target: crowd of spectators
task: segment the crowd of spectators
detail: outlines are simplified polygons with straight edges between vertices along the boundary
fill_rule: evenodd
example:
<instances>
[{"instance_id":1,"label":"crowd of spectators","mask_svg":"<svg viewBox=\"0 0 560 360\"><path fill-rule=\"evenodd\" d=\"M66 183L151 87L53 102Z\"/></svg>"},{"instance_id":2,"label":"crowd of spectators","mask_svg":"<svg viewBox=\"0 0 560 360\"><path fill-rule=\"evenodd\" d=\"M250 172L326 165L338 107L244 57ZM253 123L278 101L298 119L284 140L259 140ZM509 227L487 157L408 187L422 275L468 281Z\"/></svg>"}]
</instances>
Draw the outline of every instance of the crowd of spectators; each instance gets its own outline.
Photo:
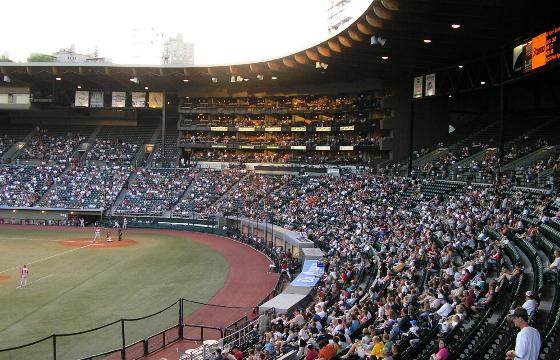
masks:
<instances>
[{"instance_id":1,"label":"crowd of spectators","mask_svg":"<svg viewBox=\"0 0 560 360\"><path fill-rule=\"evenodd\" d=\"M233 167L222 171L210 169L202 169L195 173L192 187L184 197L173 207L173 215L189 217L194 213L207 213L212 214L216 212L214 203L223 195L235 184L240 180L243 174L239 168Z\"/></svg>"},{"instance_id":2,"label":"crowd of spectators","mask_svg":"<svg viewBox=\"0 0 560 360\"><path fill-rule=\"evenodd\" d=\"M397 358L408 348L414 348L423 337L443 337L477 318L511 290L513 283L524 273L521 265L504 261L504 250L510 236L518 231L515 214L545 212L553 199L546 196L533 199L520 192L510 193L506 185L486 188L468 187L459 195L423 197L415 207L406 194L421 192L431 181L388 177L367 172L361 175L344 174L340 177L277 177L268 181L259 176L248 177L231 197L241 203L238 207L241 214L248 217L262 216L269 221L295 231L304 233L327 253L324 259L326 271L312 305L289 316L279 316L261 330L262 342L255 351L266 351L273 357L291 350L298 350L302 355L311 353L327 359L342 351L347 351L345 357ZM357 273L376 261L374 254L378 254L379 275L369 288L360 288ZM434 353L445 359L450 351L444 339ZM264 200L255 201L249 189L261 189L268 194ZM361 329L360 340L352 345L350 337L355 337L357 329ZM502 236L493 240L486 231L496 231ZM528 294L527 299L510 299L535 305ZM228 197L224 202L229 209L232 203ZM367 299L357 302L367 293Z\"/></svg>"},{"instance_id":3,"label":"crowd of spectators","mask_svg":"<svg viewBox=\"0 0 560 360\"><path fill-rule=\"evenodd\" d=\"M53 185L43 200L40 205L45 207L79 209L77 208L90 209L107 209L112 205L128 178L130 173L130 167L115 165L100 166L94 165L82 166L74 168L55 179Z\"/></svg>"},{"instance_id":4,"label":"crowd of spectators","mask_svg":"<svg viewBox=\"0 0 560 360\"><path fill-rule=\"evenodd\" d=\"M135 156L138 150L138 144L128 143L118 138L116 139L97 139L92 148L87 155L87 159L92 160L103 161L109 164L117 163L123 165L131 163Z\"/></svg>"},{"instance_id":5,"label":"crowd of spectators","mask_svg":"<svg viewBox=\"0 0 560 360\"><path fill-rule=\"evenodd\" d=\"M12 146L14 142L13 139L6 134L5 134L1 137L0 138L0 157Z\"/></svg>"},{"instance_id":6,"label":"crowd of spectators","mask_svg":"<svg viewBox=\"0 0 560 360\"><path fill-rule=\"evenodd\" d=\"M194 172L187 169L161 169L141 168L136 171L134 180L127 186L125 197L116 209L115 214L124 214L131 213L161 215L163 211L169 210L181 197L190 184L194 177Z\"/></svg>"},{"instance_id":7,"label":"crowd of spectators","mask_svg":"<svg viewBox=\"0 0 560 360\"><path fill-rule=\"evenodd\" d=\"M78 145L83 142L86 138L77 133L69 133L65 135L51 135L48 131L43 129L38 132L22 150L19 156L20 159L35 159L47 162L54 162L60 164L69 164L71 155Z\"/></svg>"},{"instance_id":8,"label":"crowd of spectators","mask_svg":"<svg viewBox=\"0 0 560 360\"><path fill-rule=\"evenodd\" d=\"M8 165L0 166L0 206L19 207L30 207L34 205L48 189L50 185L57 180L62 173L64 167L59 165L49 165L44 163L39 166L12 166Z\"/></svg>"}]
</instances>

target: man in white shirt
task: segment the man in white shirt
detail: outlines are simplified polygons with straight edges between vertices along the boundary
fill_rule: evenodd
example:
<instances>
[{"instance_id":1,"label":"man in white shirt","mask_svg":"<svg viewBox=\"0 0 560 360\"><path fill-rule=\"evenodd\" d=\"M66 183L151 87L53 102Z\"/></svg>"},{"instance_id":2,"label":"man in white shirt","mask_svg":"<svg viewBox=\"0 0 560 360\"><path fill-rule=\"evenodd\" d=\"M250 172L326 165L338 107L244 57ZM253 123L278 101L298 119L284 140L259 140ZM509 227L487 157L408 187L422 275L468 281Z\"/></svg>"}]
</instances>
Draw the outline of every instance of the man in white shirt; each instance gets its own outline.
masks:
<instances>
[{"instance_id":1,"label":"man in white shirt","mask_svg":"<svg viewBox=\"0 0 560 360\"><path fill-rule=\"evenodd\" d=\"M520 332L517 334L515 350L507 351L506 358L510 360L538 360L541 345L541 341L539 331L528 325L528 316L527 311L521 307L515 309L512 318L515 326L520 328Z\"/></svg>"},{"instance_id":2,"label":"man in white shirt","mask_svg":"<svg viewBox=\"0 0 560 360\"><path fill-rule=\"evenodd\" d=\"M438 308L437 313L441 318L445 318L453 311L453 307L449 302L446 296L443 299L443 303L439 309Z\"/></svg>"},{"instance_id":3,"label":"man in white shirt","mask_svg":"<svg viewBox=\"0 0 560 360\"><path fill-rule=\"evenodd\" d=\"M529 317L533 315L536 311L538 307L538 303L535 298L534 293L531 291L527 291L526 294L526 300L523 304L522 306L527 312Z\"/></svg>"},{"instance_id":4,"label":"man in white shirt","mask_svg":"<svg viewBox=\"0 0 560 360\"><path fill-rule=\"evenodd\" d=\"M560 250L556 250L555 253L555 258L553 262L545 269L543 274L544 276L544 280L548 282L554 282L560 269Z\"/></svg>"}]
</instances>

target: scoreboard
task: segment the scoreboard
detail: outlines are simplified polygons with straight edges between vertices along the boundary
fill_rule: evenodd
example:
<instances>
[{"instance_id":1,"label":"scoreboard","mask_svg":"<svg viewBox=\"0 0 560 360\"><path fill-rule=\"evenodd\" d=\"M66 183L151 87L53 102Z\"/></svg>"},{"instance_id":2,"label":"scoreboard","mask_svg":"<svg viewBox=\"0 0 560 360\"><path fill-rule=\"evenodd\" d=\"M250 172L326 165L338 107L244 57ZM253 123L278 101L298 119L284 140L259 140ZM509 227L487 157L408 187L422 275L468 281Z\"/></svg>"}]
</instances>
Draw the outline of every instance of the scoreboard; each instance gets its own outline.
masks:
<instances>
[{"instance_id":1,"label":"scoreboard","mask_svg":"<svg viewBox=\"0 0 560 360\"><path fill-rule=\"evenodd\" d=\"M519 72L526 73L551 63L558 62L560 58L560 26L549 31L542 33L537 36L532 38L517 46L513 50L513 68L515 72Z\"/></svg>"}]
</instances>

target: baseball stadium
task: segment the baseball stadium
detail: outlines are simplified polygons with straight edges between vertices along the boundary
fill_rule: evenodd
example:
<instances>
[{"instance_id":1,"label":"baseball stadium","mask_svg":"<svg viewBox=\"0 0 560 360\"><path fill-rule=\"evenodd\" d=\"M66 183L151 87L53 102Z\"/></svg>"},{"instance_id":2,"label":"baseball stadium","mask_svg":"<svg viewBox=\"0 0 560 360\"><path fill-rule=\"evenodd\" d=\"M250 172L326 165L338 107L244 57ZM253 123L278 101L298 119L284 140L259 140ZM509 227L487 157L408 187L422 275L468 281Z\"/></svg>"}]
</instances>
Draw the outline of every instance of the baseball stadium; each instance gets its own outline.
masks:
<instances>
[{"instance_id":1,"label":"baseball stadium","mask_svg":"<svg viewBox=\"0 0 560 360\"><path fill-rule=\"evenodd\" d=\"M65 0L58 4L30 4L30 22L12 18L24 5L7 4L0 45L0 359L29 360L346 360L560 360L560 23L556 3L519 0L285 0L157 4L157 9L126 4L91 4L89 19ZM95 44L95 51L82 55L79 42ZM72 38L79 44L54 52ZM124 27L135 27L125 37Z\"/></svg>"}]
</instances>

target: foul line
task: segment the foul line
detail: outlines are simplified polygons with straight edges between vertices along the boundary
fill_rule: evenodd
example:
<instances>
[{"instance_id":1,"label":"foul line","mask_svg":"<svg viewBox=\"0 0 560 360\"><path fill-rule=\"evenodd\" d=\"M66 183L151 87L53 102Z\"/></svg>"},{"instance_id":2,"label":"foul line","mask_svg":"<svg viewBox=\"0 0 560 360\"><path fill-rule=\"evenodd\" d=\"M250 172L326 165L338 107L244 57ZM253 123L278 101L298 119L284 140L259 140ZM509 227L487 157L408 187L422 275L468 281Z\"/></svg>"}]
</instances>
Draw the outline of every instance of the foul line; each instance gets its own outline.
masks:
<instances>
[{"instance_id":1,"label":"foul line","mask_svg":"<svg viewBox=\"0 0 560 360\"><path fill-rule=\"evenodd\" d=\"M44 276L37 279L29 283L29 285L34 284L37 282L39 282L39 281L50 277L54 274L50 274L45 276Z\"/></svg>"},{"instance_id":2,"label":"foul line","mask_svg":"<svg viewBox=\"0 0 560 360\"><path fill-rule=\"evenodd\" d=\"M92 242L91 244L85 245L78 248L73 249L65 251L46 257L35 260L26 264L30 265L34 264L51 259L58 256L63 255L82 249L89 247L94 244ZM17 269L19 268L19 264L18 266L8 268L4 270L0 271L0 274Z\"/></svg>"}]
</instances>

